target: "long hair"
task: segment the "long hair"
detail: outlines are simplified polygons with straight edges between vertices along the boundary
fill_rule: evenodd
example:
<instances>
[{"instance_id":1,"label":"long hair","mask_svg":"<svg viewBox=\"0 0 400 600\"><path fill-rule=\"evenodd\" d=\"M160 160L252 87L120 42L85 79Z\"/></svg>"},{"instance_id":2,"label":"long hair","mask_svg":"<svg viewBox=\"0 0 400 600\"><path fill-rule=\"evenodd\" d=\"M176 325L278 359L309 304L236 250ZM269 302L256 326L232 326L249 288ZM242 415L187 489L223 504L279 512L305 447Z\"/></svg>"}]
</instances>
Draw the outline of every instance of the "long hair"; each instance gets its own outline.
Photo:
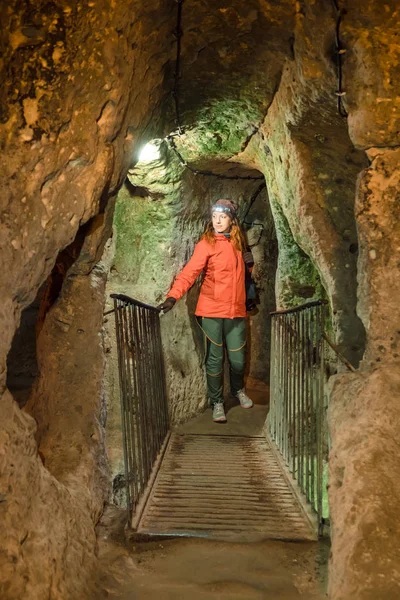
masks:
<instances>
[{"instance_id":1,"label":"long hair","mask_svg":"<svg viewBox=\"0 0 400 600\"><path fill-rule=\"evenodd\" d=\"M230 232L230 239L236 249L240 252L246 251L246 242L244 234L242 230L236 217L232 217L232 222ZM211 221L207 223L204 233L201 238L207 241L210 245L215 246L215 232Z\"/></svg>"}]
</instances>

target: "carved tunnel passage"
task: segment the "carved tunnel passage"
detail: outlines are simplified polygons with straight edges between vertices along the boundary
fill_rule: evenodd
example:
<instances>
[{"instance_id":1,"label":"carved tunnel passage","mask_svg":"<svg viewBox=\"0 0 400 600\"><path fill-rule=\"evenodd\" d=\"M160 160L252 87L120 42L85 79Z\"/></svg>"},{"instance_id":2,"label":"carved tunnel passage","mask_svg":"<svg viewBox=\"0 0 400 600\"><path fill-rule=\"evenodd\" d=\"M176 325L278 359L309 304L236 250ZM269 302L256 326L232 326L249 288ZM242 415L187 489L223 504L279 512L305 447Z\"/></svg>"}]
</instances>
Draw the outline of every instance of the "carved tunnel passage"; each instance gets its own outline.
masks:
<instances>
[{"instance_id":1,"label":"carved tunnel passage","mask_svg":"<svg viewBox=\"0 0 400 600\"><path fill-rule=\"evenodd\" d=\"M355 370L349 373L328 359L326 397L330 438L329 497L333 531L329 584L330 600L399 598L398 559L400 484L398 480L400 283L398 264L399 234L399 12L397 0L336 0L329 2L283 0L215 1L59 2L11 0L2 4L0 130L1 168L0 447L0 597L63 600L98 596L93 574L99 571L97 524L110 505L121 511L126 501L115 343L109 293L126 294L155 306L162 300L174 276L188 259L201 233L207 209L218 196L236 199L256 259L255 277L262 293L259 313L252 318L249 333L251 356L247 377L251 384L269 385L270 339L269 313L321 299L327 302L326 335ZM206 409L198 334L191 318L197 294L196 286L162 323L170 424L181 428ZM293 459L293 450L302 445L290 419L296 410L297 373L296 334L290 322L286 334L292 358L286 421L290 435L283 451L294 472L306 479L303 462ZM160 154L148 162L138 157L149 142ZM311 418L306 410L302 426L305 431Z\"/></svg>"}]
</instances>

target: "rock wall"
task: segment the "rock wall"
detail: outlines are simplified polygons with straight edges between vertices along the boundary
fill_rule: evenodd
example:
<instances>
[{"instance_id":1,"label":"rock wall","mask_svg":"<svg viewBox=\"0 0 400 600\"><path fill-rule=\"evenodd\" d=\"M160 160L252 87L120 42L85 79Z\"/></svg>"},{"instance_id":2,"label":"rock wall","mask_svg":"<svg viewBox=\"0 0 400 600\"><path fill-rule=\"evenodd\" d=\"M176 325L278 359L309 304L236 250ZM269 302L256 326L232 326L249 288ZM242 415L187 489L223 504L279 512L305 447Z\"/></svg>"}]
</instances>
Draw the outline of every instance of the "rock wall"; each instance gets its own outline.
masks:
<instances>
[{"instance_id":1,"label":"rock wall","mask_svg":"<svg viewBox=\"0 0 400 600\"><path fill-rule=\"evenodd\" d=\"M3 166L1 207L0 408L0 586L2 598L78 598L88 593L87 576L95 561L93 525L111 488L104 459L104 402L100 379L104 363L99 338L106 272L96 268L110 225L96 219L117 192L143 141L164 135L176 127L163 102L173 83L177 3L162 0L63 4L12 1L2 7L0 133ZM175 144L196 166L238 173L238 164L265 174L276 226L280 255L277 290L281 306L326 293L329 300L335 336L342 352L356 364L366 351L358 372L332 378L330 423L332 438L330 497L334 531L329 594L332 600L398 598L395 514L400 503L395 466L398 383L398 248L399 122L398 1L339 2L344 11L339 36L346 52L342 60L347 120L337 114L337 70L335 50L337 3L250 0L246 3L185 3L179 102L184 129ZM118 268L125 269L117 252L113 282L120 291L133 276L132 296L150 290L155 303L162 299L174 275L187 260L200 230L206 204L217 195L250 197L254 189L227 187L217 178L210 184L200 176L180 176L171 183L176 201L133 193L122 202L135 198L134 224L143 241L126 254L142 268L117 281ZM86 240L55 304L47 312L38 346L40 377L24 413L5 389L7 355L23 309L31 304L60 254L92 218ZM188 343L170 356L169 383L179 392L171 413L177 422L201 406L200 375L194 329L187 315L196 301L194 292L163 320L171 349L177 340L169 331L168 318ZM154 262L146 275L145 252L153 249L154 237L144 235L139 210L146 219L162 219L166 239L157 239Z\"/></svg>"},{"instance_id":2,"label":"rock wall","mask_svg":"<svg viewBox=\"0 0 400 600\"><path fill-rule=\"evenodd\" d=\"M349 132L354 145L366 150L371 165L360 173L357 190L355 208L359 241L357 310L366 330L366 351L358 373L335 376L331 382L330 424L332 443L329 492L333 523L332 558L330 569L330 599L344 600L350 597L362 599L394 599L400 596L400 587L397 514L400 506L400 491L397 474L400 383L399 376L399 338L400 324L397 300L400 289L400 273L398 261L400 242L399 108L398 85L400 72L397 60L392 59L400 50L398 38L398 3L390 2L383 7L379 2L369 2L349 11L344 20L343 35L349 50L345 65Z\"/></svg>"},{"instance_id":3,"label":"rock wall","mask_svg":"<svg viewBox=\"0 0 400 600\"><path fill-rule=\"evenodd\" d=\"M364 599L397 598L400 592L399 553L397 541L399 533L397 515L400 503L400 488L397 475L400 381L399 375L400 359L400 322L397 299L400 291L400 274L398 262L400 243L400 188L399 149L368 149L371 165L360 177L356 206L360 245L359 268L359 295L358 310L367 331L366 351L359 372L335 377L331 380L331 398L330 421L332 448L330 459L330 502L334 527L330 586L332 599L344 600L351 596Z\"/></svg>"},{"instance_id":4,"label":"rock wall","mask_svg":"<svg viewBox=\"0 0 400 600\"><path fill-rule=\"evenodd\" d=\"M400 394L398 376L398 311L395 306L399 283L398 255L399 243L398 187L399 101L397 91L399 78L397 33L399 16L397 4L372 2L365 4L355 2L338 3L343 12L339 35L344 48L342 109L348 112L348 120L338 116L335 92L338 88L335 48L335 29L339 14L332 3L332 13L321 4L309 2L297 6L292 60L286 63L279 87L258 135L254 136L241 158L247 164L252 164L265 173L278 234L279 252L277 299L284 305L294 297L293 291L306 284L317 291L321 280L330 303L335 338L343 352L356 366L363 357L358 374L339 375L331 379L330 408L331 451L329 492L333 529L329 597L335 600L397 598L400 588L395 517L400 501L394 461L397 455L394 428ZM289 275L294 278L289 287L285 282Z\"/></svg>"},{"instance_id":5,"label":"rock wall","mask_svg":"<svg viewBox=\"0 0 400 600\"><path fill-rule=\"evenodd\" d=\"M6 358L23 309L31 303L52 269L60 251L74 240L80 227L100 212L121 184L142 140L148 135L161 124L161 106L164 96L164 64L169 60L173 44L172 4L154 0L143 5L133 2L120 4L105 0L95 3L8 3L1 8L3 26L1 36L2 57L0 115L0 141L3 160L2 182L0 352L0 531L0 594L3 599L27 598L83 598L89 590L90 571L95 561L94 524L110 491L104 449L104 415L101 384L103 357L99 335L104 299L104 272L94 269L95 257L91 255L91 266L68 277L61 297L47 316L38 345L40 377L32 400L23 414L5 388ZM95 242L100 252L105 243ZM39 422L38 429L29 410ZM87 257L81 255L80 268Z\"/></svg>"},{"instance_id":6,"label":"rock wall","mask_svg":"<svg viewBox=\"0 0 400 600\"><path fill-rule=\"evenodd\" d=\"M347 123L337 112L335 69L333 50L335 25L334 14L318 3L308 3L304 8L298 8L294 30L293 59L286 62L278 89L258 133L253 138L240 159L254 164L264 173L271 196L278 233L279 253L278 304L283 307L321 295L321 282L329 300L336 341L347 358L358 365L364 349L364 329L356 313L357 235L354 214L354 197L358 172L368 164L364 153L355 149L347 130Z\"/></svg>"}]
</instances>

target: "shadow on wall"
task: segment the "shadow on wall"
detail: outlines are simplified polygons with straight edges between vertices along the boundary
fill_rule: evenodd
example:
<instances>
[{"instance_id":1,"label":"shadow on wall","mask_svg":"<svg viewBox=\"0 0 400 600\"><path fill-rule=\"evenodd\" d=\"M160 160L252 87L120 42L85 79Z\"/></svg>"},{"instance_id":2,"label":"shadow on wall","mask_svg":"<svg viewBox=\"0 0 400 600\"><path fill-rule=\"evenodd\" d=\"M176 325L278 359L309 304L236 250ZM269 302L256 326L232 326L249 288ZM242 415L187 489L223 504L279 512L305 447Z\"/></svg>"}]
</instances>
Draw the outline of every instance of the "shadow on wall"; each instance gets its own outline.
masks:
<instances>
[{"instance_id":1,"label":"shadow on wall","mask_svg":"<svg viewBox=\"0 0 400 600\"><path fill-rule=\"evenodd\" d=\"M25 406L31 394L32 387L38 376L39 370L36 351L37 339L40 334L47 313L59 297L67 273L80 254L86 235L90 228L90 221L79 229L74 241L59 253L51 273L40 288L34 301L22 312L20 325L14 336L12 344L7 359L7 386L21 409Z\"/></svg>"},{"instance_id":2,"label":"shadow on wall","mask_svg":"<svg viewBox=\"0 0 400 600\"><path fill-rule=\"evenodd\" d=\"M36 328L40 305L45 286L41 286L38 294L33 303L22 312L21 317L20 325L14 336L13 341L7 359L7 386L20 408L23 408L28 400L34 383L38 375L38 369L36 349Z\"/></svg>"}]
</instances>

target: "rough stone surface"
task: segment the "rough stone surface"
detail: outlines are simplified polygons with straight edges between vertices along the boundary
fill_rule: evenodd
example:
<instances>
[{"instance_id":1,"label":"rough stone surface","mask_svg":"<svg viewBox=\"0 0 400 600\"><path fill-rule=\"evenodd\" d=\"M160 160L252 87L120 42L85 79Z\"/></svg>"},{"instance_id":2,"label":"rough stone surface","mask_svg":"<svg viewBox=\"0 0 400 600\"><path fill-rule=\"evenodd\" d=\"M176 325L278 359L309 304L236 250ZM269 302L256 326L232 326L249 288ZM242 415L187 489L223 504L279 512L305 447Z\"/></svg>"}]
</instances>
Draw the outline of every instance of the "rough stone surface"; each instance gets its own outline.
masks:
<instances>
[{"instance_id":1,"label":"rough stone surface","mask_svg":"<svg viewBox=\"0 0 400 600\"><path fill-rule=\"evenodd\" d=\"M1 597L6 599L27 598L76 598L83 597L90 592L90 577L95 565L94 549L96 541L91 517L79 496L82 491L81 485L70 490L55 478L44 465L38 453L35 438L36 425L33 418L21 410L7 391L2 398L2 421L0 467L2 475L0 532L2 541L0 556L0 583Z\"/></svg>"},{"instance_id":2,"label":"rough stone surface","mask_svg":"<svg viewBox=\"0 0 400 600\"><path fill-rule=\"evenodd\" d=\"M98 378L103 364L99 339L105 274L94 271L108 231L94 218L117 192L143 141L165 135L176 128L172 103L166 109L166 94L173 86L176 14L175 1L74 3L14 2L2 4L0 134L4 177L1 200L0 413L0 518L1 594L5 599L18 597L68 599L85 597L88 575L94 565L94 525L109 490L104 454L102 385L83 372L91 354L83 358L89 342ZM335 47L336 6L313 1L202 2L184 3L180 97L183 136L174 139L183 156L194 161L195 166L232 174L265 175L280 251L277 282L278 306L288 306L326 293L331 309L333 333L343 353L357 364L366 349L359 373L334 379L332 409L331 504L334 530L330 596L336 600L398 597L394 526L389 527L390 516L399 511L393 424L397 423L398 371L399 221L398 208L399 80L398 1L339 1L344 12L339 34L346 51L343 57L344 108L349 112L347 121L337 115ZM162 199L133 194L145 220L172 216L174 241L164 263L160 262L163 240L158 240L151 287L155 303L165 293L173 276L188 258L200 230L204 207L215 194L237 195L217 177L208 184L186 171L177 176L175 193L186 199L179 206ZM5 389L7 355L23 309L30 305L58 260L64 286L58 304L51 284L41 308L40 377L28 407L39 421L36 434L33 418L20 410ZM170 383L178 389L181 402L171 406L174 420L188 416L186 399L202 376L198 365L184 363L186 354L196 358L196 333L183 302L166 319L178 321L187 344L169 368ZM69 261L62 264L60 253L74 242L80 267L68 280ZM85 244L78 250L79 242L94 233L81 229L92 219L102 232L85 258ZM151 248L151 238L143 234L141 245L132 248L132 259L145 266L143 251ZM189 409L195 411L202 405L198 390ZM240 191L245 200L253 193L255 182ZM196 290L185 301L192 311ZM365 504L356 503L356 492L365 497ZM377 544L369 543L371 531L376 532ZM37 452L36 435L45 465ZM174 335L166 333L172 348Z\"/></svg>"},{"instance_id":3,"label":"rough stone surface","mask_svg":"<svg viewBox=\"0 0 400 600\"><path fill-rule=\"evenodd\" d=\"M346 2L344 6L347 10L341 29L343 46L348 49L344 66L344 75L347 94L345 99L349 115L348 121L350 137L356 147L367 149L373 147L396 147L399 143L400 119L400 100L398 89L400 75L398 30L399 24L399 8L397 0L388 0L383 4L377 0L366 3L360 2Z\"/></svg>"},{"instance_id":4,"label":"rough stone surface","mask_svg":"<svg viewBox=\"0 0 400 600\"><path fill-rule=\"evenodd\" d=\"M400 417L398 409L398 400L400 396L400 378L398 366L390 364L382 368L356 374L336 376L332 379L330 419L332 442L330 461L330 481L329 492L333 526L332 547L332 558L330 568L330 599L335 600L345 600L352 598L367 600L396 600L400 593L400 551L398 541L400 530L398 515L400 499L400 484L397 476Z\"/></svg>"},{"instance_id":5,"label":"rough stone surface","mask_svg":"<svg viewBox=\"0 0 400 600\"><path fill-rule=\"evenodd\" d=\"M399 249L400 245L399 208L399 149L373 149L368 150L372 165L360 176L356 204L356 212L360 243L359 266L359 298L358 309L367 333L366 351L359 373L334 377L332 381L330 423L332 450L330 458L330 503L334 527L333 535L330 594L333 600L344 600L350 597L379 600L397 598L400 593L400 555L397 539L399 534L397 514L400 502L400 488L397 477L400 382L399 372L400 362L399 344L400 322L397 300L400 289Z\"/></svg>"},{"instance_id":6,"label":"rough stone surface","mask_svg":"<svg viewBox=\"0 0 400 600\"><path fill-rule=\"evenodd\" d=\"M400 150L371 148L368 153L372 165L363 172L360 178L355 208L357 219L360 246L359 259L359 294L358 311L368 333L364 363L371 361L376 363L389 361L399 365L400 357L400 318L397 299L400 293L400 170L399 166Z\"/></svg>"},{"instance_id":7,"label":"rough stone surface","mask_svg":"<svg viewBox=\"0 0 400 600\"><path fill-rule=\"evenodd\" d=\"M294 52L295 61L286 61L280 84L258 134L253 137L241 158L246 164L257 166L265 175L277 225L279 249L278 305L284 308L298 302L301 298L300 290L311 299L315 296L321 297L321 282L329 299L336 341L345 355L357 365L364 348L364 330L356 314L357 236L354 215L354 198L357 175L367 163L365 154L355 149L348 134L346 121L337 114L334 91L336 85L334 67L327 55L327 50L333 42L332 38L334 25L333 15L315 3L310 3L305 10L299 10L296 17Z\"/></svg>"},{"instance_id":8,"label":"rough stone surface","mask_svg":"<svg viewBox=\"0 0 400 600\"><path fill-rule=\"evenodd\" d=\"M3 88L0 132L2 153L9 158L3 165L2 210L6 216L1 229L2 263L2 357L8 352L20 311L34 299L38 288L50 271L59 251L74 239L79 226L98 212L112 190L118 189L133 158L134 148L148 122L150 111L162 94L162 64L169 58L171 18L161 10L161 2L154 0L138 13L126 4L118 5L105 0L100 3L78 4L74 7L55 5L50 15L45 2L21 5L13 3L3 7ZM147 62L154 59L154 69L148 75ZM135 87L132 83L131 63L135 63ZM156 13L158 29L156 42L154 26ZM165 40L165 46L160 45L158 34ZM153 101L149 106L148 98L151 90Z\"/></svg>"},{"instance_id":9,"label":"rough stone surface","mask_svg":"<svg viewBox=\"0 0 400 600\"><path fill-rule=\"evenodd\" d=\"M243 150L257 130L264 117L278 87L285 59L290 56L294 14L292 0L273 0L269 2L250 0L246 3L203 0L192 5L184 4L182 15L181 74L179 84L179 105L182 123L185 129L184 138L176 140L186 159L201 161L208 158L225 159Z\"/></svg>"},{"instance_id":10,"label":"rough stone surface","mask_svg":"<svg viewBox=\"0 0 400 600\"><path fill-rule=\"evenodd\" d=\"M145 5L104 1L93 3L7 3L2 5L1 68L0 144L3 157L0 241L1 248L0 369L0 449L1 597L8 600L23 597L73 599L85 597L95 556L94 524L100 515L109 487L104 453L101 378L103 360L99 335L104 292L99 274L75 273L60 301L47 316L41 339L41 375L31 410L39 421L37 434L45 467L35 443L33 418L20 412L17 405L5 390L6 358L23 309L31 303L52 269L61 250L75 240L79 227L104 210L106 202L120 186L151 120L155 129L160 122L160 108L164 93L163 66L169 60L173 42L170 6L155 0Z\"/></svg>"},{"instance_id":11,"label":"rough stone surface","mask_svg":"<svg viewBox=\"0 0 400 600\"><path fill-rule=\"evenodd\" d=\"M19 410L15 401L12 405L13 423L19 425L17 441L8 426L3 434L5 443L1 469L4 494L2 498L2 540L7 541L1 552L3 598L36 597L72 598L88 594L91 590L88 575L95 567L95 538L93 528L109 495L109 477L104 445L103 368L103 350L99 332L101 328L106 274L110 265L94 262L107 227L104 215L95 219L87 234L78 259L67 273L61 295L48 313L37 342L37 360L40 373L23 415L17 416ZM10 410L9 401L3 408ZM11 544L13 537L20 541Z\"/></svg>"}]
</instances>

